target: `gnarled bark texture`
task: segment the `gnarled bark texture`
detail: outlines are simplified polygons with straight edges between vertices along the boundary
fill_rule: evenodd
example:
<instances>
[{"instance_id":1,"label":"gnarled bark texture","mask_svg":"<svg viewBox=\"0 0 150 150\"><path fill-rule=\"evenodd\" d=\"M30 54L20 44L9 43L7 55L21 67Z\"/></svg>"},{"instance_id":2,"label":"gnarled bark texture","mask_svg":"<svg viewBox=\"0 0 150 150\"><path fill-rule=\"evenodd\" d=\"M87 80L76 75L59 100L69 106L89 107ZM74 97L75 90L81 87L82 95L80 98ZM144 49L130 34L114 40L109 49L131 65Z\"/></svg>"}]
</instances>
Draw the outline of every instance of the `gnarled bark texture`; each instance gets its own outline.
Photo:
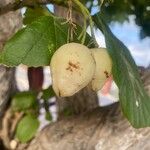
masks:
<instances>
[{"instance_id":1,"label":"gnarled bark texture","mask_svg":"<svg viewBox=\"0 0 150 150\"><path fill-rule=\"evenodd\" d=\"M149 143L150 135L150 128L138 129L134 129L125 118L122 114L120 108L119 103L117 103L106 107L94 109L86 113L82 113L81 115L65 118L61 118L59 121L48 126L40 132L34 140L30 144L26 149L29 150L95 150L142 150L150 150L150 141ZM142 78L145 87L150 95L150 68L143 73Z\"/></svg>"},{"instance_id":2,"label":"gnarled bark texture","mask_svg":"<svg viewBox=\"0 0 150 150\"><path fill-rule=\"evenodd\" d=\"M22 18L19 10L15 12L10 12L6 14L0 16L0 51L2 51L4 45L7 40L20 28L22 24L21 22ZM0 119L2 116L9 98L11 93L12 93L13 89L15 85L15 81L14 74L15 70L11 68L7 68L1 65L0 68ZM12 0L0 0L0 6L4 6L10 2L14 1Z\"/></svg>"}]
</instances>

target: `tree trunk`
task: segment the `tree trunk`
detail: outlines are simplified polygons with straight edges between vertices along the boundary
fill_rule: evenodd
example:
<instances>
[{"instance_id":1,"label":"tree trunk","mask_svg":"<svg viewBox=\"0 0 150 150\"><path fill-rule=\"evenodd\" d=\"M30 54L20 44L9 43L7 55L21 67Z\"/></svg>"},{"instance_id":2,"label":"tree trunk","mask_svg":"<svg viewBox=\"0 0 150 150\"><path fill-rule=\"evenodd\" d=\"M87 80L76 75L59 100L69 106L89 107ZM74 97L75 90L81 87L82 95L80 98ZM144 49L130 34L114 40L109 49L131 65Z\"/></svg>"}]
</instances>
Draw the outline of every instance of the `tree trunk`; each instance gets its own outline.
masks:
<instances>
[{"instance_id":1,"label":"tree trunk","mask_svg":"<svg viewBox=\"0 0 150 150\"><path fill-rule=\"evenodd\" d=\"M9 99L11 93L12 93L15 86L15 77L14 72L15 74L15 69L13 68L8 68L1 65L0 68L0 117L1 119L4 112L6 105ZM1 15L0 18L0 51L2 51L4 45L7 40L19 29L22 25L21 21L22 19L20 11L15 11L17 12L10 12L4 15ZM8 4L10 2L12 2L12 0L0 0L0 6L2 6Z\"/></svg>"},{"instance_id":2,"label":"tree trunk","mask_svg":"<svg viewBox=\"0 0 150 150\"><path fill-rule=\"evenodd\" d=\"M59 121L48 126L40 132L34 140L30 144L26 150L95 150L142 150L150 150L150 141L149 143L150 135L150 128L136 129L133 128L122 114L120 108L119 103L114 104L106 107L101 108L97 108L85 113L80 114L80 116L73 116L64 118L60 118ZM144 82L145 88L150 91L150 69L143 74L142 79Z\"/></svg>"}]
</instances>

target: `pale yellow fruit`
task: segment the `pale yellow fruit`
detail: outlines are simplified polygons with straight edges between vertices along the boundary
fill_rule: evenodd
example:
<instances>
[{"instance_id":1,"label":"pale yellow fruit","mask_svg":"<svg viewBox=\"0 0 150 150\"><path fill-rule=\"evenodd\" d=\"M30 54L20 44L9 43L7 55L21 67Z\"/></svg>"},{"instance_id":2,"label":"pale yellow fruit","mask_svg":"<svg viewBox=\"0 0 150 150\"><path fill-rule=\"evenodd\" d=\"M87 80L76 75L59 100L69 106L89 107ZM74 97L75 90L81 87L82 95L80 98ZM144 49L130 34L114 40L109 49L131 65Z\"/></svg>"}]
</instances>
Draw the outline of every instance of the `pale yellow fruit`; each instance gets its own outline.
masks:
<instances>
[{"instance_id":1,"label":"pale yellow fruit","mask_svg":"<svg viewBox=\"0 0 150 150\"><path fill-rule=\"evenodd\" d=\"M91 84L93 90L96 91L100 90L103 86L104 84L110 76L111 74L112 66L112 62L110 57L106 49L104 48L93 48L95 49L91 49L91 51L95 60L96 64L95 74L94 74Z\"/></svg>"},{"instance_id":2,"label":"pale yellow fruit","mask_svg":"<svg viewBox=\"0 0 150 150\"><path fill-rule=\"evenodd\" d=\"M76 43L70 43L62 46L55 52L51 60L50 68L51 68L52 81L52 85L55 92L57 96L66 97L71 96L86 86L87 86L90 81L91 81L95 71L95 62L91 52L86 46Z\"/></svg>"}]
</instances>

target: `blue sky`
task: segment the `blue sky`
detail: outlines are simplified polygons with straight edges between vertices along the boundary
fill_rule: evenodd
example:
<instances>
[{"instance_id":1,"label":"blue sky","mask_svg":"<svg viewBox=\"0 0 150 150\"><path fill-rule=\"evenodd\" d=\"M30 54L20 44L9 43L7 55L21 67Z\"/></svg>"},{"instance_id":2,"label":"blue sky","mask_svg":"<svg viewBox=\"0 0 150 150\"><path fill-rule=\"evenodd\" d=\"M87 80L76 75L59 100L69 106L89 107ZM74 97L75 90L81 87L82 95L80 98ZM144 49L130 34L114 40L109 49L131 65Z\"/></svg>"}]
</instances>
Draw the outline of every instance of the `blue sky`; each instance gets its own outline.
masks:
<instances>
[{"instance_id":1,"label":"blue sky","mask_svg":"<svg viewBox=\"0 0 150 150\"><path fill-rule=\"evenodd\" d=\"M134 21L134 16L130 16L129 18L129 22L125 21L123 24L117 23L112 23L110 26L111 29L114 34L127 46L135 60L137 64L137 65L142 66L148 67L146 66L150 65L150 38L148 37L142 40L139 37L140 29L141 28L137 26ZM96 37L97 40L100 46L105 47L105 41L103 36L100 31L95 31Z\"/></svg>"},{"instance_id":2,"label":"blue sky","mask_svg":"<svg viewBox=\"0 0 150 150\"><path fill-rule=\"evenodd\" d=\"M142 40L139 38L140 28L135 24L134 19L135 16L130 16L129 18L129 22L124 22L123 25L122 25L118 23L113 24L115 25L111 25L111 29L116 36L128 47L135 60L138 65L142 65L146 66L150 65L150 37L148 37Z\"/></svg>"}]
</instances>

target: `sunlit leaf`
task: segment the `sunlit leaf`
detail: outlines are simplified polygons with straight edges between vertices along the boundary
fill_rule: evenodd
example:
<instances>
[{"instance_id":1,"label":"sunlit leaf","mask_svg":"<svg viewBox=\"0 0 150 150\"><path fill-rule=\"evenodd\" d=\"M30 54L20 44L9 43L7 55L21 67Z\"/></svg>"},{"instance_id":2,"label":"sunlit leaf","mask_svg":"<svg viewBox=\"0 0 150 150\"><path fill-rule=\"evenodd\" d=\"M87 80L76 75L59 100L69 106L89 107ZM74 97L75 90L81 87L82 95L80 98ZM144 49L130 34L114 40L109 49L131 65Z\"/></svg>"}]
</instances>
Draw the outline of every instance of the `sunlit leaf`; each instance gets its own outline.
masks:
<instances>
[{"instance_id":1,"label":"sunlit leaf","mask_svg":"<svg viewBox=\"0 0 150 150\"><path fill-rule=\"evenodd\" d=\"M49 16L42 16L37 19L15 34L6 44L2 53L0 53L0 63L4 64L8 66L16 66L20 64L24 64L30 67L34 67L45 66L49 65L50 63L51 58L55 51L62 45L67 43L68 31L68 23L62 24L65 20L60 18ZM73 41L81 43L78 39L79 34L82 32L82 28L78 26L77 25L76 33ZM90 46L91 48L95 44L91 43L92 39L87 33L85 44Z\"/></svg>"}]
</instances>

